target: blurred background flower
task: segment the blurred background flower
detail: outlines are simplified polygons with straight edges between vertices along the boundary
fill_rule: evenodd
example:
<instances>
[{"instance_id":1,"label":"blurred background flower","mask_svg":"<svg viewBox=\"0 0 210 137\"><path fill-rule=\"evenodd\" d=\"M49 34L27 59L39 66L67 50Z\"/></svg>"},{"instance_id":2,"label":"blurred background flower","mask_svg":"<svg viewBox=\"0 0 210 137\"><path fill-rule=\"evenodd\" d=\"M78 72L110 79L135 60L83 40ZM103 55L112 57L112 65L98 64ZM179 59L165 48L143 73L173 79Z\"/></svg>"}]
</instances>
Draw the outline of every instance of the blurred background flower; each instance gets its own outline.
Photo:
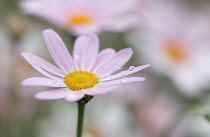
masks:
<instances>
[{"instance_id":1,"label":"blurred background flower","mask_svg":"<svg viewBox=\"0 0 210 137\"><path fill-rule=\"evenodd\" d=\"M195 13L189 10L184 6L179 3L175 2L171 3L163 3L154 1L148 4L149 8L139 12L142 17L143 15L142 23L145 28L142 29L142 26L139 26L139 29L135 29L131 34L130 39L131 43L142 53L143 60L147 62L148 60L152 63L154 71L160 74L165 74L173 81L175 85L180 91L186 95L196 95L204 89L209 86L209 76L204 69L208 67L210 63L209 59L209 40L210 32L208 26L209 23L208 14ZM138 44L141 42L142 46Z\"/></svg>"},{"instance_id":2,"label":"blurred background flower","mask_svg":"<svg viewBox=\"0 0 210 137\"><path fill-rule=\"evenodd\" d=\"M81 1L65 0L58 1L40 0L0 0L0 72L1 76L0 81L0 136L5 137L71 137L75 136L77 110L76 105L67 103L62 100L52 101L38 101L33 98L34 94L41 90L49 90L49 88L31 87L21 87L20 82L25 78L42 75L38 73L21 57L20 53L24 51L28 52L32 52L53 63L45 45L41 32L45 29L50 28L54 30L61 36L70 52L72 52L75 35L86 34L94 32L99 34L100 44L100 50L108 47L113 48L117 51L124 48L130 47L134 50L134 54L131 59L124 68L119 68L119 73L123 70L127 70L131 65L136 66L148 63L153 66L136 75L147 78L144 83L136 83L132 85L127 85L107 95L94 97L92 101L87 105L87 112L85 118L84 137L126 137L130 136L135 137L210 137L210 128L207 116L195 115L196 109L192 106L197 106L208 114L210 111L210 88L209 84L210 72L210 63L209 58L210 44L210 31L209 26L210 22L209 11L210 4L209 0L127 0L123 1L115 0L89 0L85 2Z\"/></svg>"},{"instance_id":3,"label":"blurred background flower","mask_svg":"<svg viewBox=\"0 0 210 137\"><path fill-rule=\"evenodd\" d=\"M25 1L20 5L26 13L39 16L48 21L76 35L95 33L103 31L121 31L126 29L134 24L136 19L135 14L131 13L132 9L136 3L136 0L126 0L122 1L118 0L111 1L113 0L90 0L84 1L66 0L62 0L58 2L57 0L31 0L29 1Z\"/></svg>"}]
</instances>

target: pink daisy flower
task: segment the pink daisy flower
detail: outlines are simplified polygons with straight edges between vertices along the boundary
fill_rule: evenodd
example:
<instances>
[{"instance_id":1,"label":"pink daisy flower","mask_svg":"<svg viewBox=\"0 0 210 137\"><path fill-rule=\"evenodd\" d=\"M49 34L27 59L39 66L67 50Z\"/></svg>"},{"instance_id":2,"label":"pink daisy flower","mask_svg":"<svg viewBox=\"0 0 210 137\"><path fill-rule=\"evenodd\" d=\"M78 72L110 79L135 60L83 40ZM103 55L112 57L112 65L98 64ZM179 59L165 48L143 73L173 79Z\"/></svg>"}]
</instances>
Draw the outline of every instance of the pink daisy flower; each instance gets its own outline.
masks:
<instances>
[{"instance_id":1,"label":"pink daisy flower","mask_svg":"<svg viewBox=\"0 0 210 137\"><path fill-rule=\"evenodd\" d=\"M150 66L151 65L146 65L135 67L130 67L129 70L123 71L117 74L112 74L121 68L125 63L129 61L133 53L132 49L130 48L123 49L117 52L113 49L109 48L105 49L98 53L99 47L99 41L97 36L93 34L86 36L81 36L76 39L73 54L73 58L69 53L64 43L57 33L52 30L48 29L48 30L43 31L44 38L49 51L54 61L58 67L53 65L39 57L30 53L22 53L22 56L37 70L49 78L37 77L29 78L23 81L21 85L28 86L41 86L56 87L56 89L45 91L39 92L34 96L38 99L43 99L47 100L60 99L64 98L68 102L76 102L82 99L86 95L94 96L99 95L105 94L118 88L124 83L139 82L144 81L146 78L138 77L132 77L126 78L125 76L129 75L133 73L137 72Z\"/></svg>"},{"instance_id":2,"label":"pink daisy flower","mask_svg":"<svg viewBox=\"0 0 210 137\"><path fill-rule=\"evenodd\" d=\"M26 13L38 16L66 30L67 30L75 35L87 34L100 32L105 30L108 31L115 31L120 32L132 26L136 23L137 17L133 12L134 7L137 1L138 0L122 0L124 1L118 0L80 0L74 1L76 0L59 0L61 1L53 0L30 0L22 3L21 6Z\"/></svg>"},{"instance_id":3,"label":"pink daisy flower","mask_svg":"<svg viewBox=\"0 0 210 137\"><path fill-rule=\"evenodd\" d=\"M208 19L209 14L205 12L195 13L175 1L167 2L153 1L149 1L148 6L149 8L139 12L141 12L143 18L143 22L145 29L142 29L142 26L138 26L129 37L132 44L137 47L142 54L141 54L145 61L149 61L153 66L154 71L160 74L167 75L178 89L182 93L187 96L196 96L203 92L205 89L209 88L209 68L210 64L209 57L210 59L209 52L209 17ZM139 43L143 43L144 46L142 50Z\"/></svg>"}]
</instances>

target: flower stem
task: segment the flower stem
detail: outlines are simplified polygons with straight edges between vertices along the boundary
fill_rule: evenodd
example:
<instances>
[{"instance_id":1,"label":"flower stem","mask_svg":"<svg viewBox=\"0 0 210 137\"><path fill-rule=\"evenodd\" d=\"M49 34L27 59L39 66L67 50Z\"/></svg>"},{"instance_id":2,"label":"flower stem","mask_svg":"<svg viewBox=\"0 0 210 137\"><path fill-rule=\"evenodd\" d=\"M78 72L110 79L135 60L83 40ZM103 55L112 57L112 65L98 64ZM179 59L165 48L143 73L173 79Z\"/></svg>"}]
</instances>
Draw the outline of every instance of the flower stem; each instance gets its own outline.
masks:
<instances>
[{"instance_id":1,"label":"flower stem","mask_svg":"<svg viewBox=\"0 0 210 137\"><path fill-rule=\"evenodd\" d=\"M82 100L78 102L78 116L77 131L77 137L82 137L83 127L84 114L86 102Z\"/></svg>"}]
</instances>

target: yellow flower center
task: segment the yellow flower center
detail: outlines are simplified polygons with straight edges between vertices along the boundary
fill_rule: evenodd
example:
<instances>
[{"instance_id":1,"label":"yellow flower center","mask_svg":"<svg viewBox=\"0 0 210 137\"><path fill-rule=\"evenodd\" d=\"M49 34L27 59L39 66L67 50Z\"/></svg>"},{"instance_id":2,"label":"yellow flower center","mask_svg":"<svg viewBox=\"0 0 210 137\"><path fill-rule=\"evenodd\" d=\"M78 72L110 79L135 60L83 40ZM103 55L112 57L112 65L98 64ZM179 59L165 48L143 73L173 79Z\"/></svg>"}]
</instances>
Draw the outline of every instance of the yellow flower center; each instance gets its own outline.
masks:
<instances>
[{"instance_id":1,"label":"yellow flower center","mask_svg":"<svg viewBox=\"0 0 210 137\"><path fill-rule=\"evenodd\" d=\"M86 13L76 13L71 15L68 17L68 19L67 24L70 25L89 25L93 23L94 21L93 15L92 17L90 14Z\"/></svg>"},{"instance_id":2,"label":"yellow flower center","mask_svg":"<svg viewBox=\"0 0 210 137\"><path fill-rule=\"evenodd\" d=\"M68 84L68 88L74 91L85 89L91 88L95 86L95 85L99 83L99 76L96 75L92 73L87 71L83 71L79 70L80 71L75 71L71 73L70 73L64 78L64 82L67 86Z\"/></svg>"},{"instance_id":3,"label":"yellow flower center","mask_svg":"<svg viewBox=\"0 0 210 137\"><path fill-rule=\"evenodd\" d=\"M176 62L184 62L182 61L186 60L187 56L187 51L182 44L176 41L168 41L166 44L165 51L168 57L172 60Z\"/></svg>"}]
</instances>

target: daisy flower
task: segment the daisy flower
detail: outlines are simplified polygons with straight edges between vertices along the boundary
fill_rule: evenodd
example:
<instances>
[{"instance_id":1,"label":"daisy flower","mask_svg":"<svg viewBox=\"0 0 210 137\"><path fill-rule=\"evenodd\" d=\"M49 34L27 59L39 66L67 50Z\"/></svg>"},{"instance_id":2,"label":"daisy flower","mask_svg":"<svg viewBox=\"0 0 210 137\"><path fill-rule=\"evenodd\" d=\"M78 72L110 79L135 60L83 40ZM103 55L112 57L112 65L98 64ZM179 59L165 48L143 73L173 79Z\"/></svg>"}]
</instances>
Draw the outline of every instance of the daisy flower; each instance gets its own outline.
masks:
<instances>
[{"instance_id":1,"label":"daisy flower","mask_svg":"<svg viewBox=\"0 0 210 137\"><path fill-rule=\"evenodd\" d=\"M140 12L144 17L144 28L141 26L133 32L130 36L130 41L141 50L143 57L145 61L150 61L153 66L155 72L169 76L172 81L179 90L186 95L190 96L194 96L201 92L201 90L209 86L209 71L205 70L210 66L209 57L209 34L208 20L206 15L201 13L191 13L186 7L182 7L177 3L171 3L151 2L150 7L146 10ZM139 48L139 42L143 42L144 49Z\"/></svg>"},{"instance_id":2,"label":"daisy flower","mask_svg":"<svg viewBox=\"0 0 210 137\"><path fill-rule=\"evenodd\" d=\"M46 20L66 30L75 35L87 34L100 32L105 30L108 31L115 31L120 32L126 29L135 24L137 17L132 12L133 7L137 1L135 0L105 0L59 0L61 1L53 0L30 0L22 3L21 6L25 13L35 15L41 17Z\"/></svg>"},{"instance_id":3,"label":"daisy flower","mask_svg":"<svg viewBox=\"0 0 210 137\"><path fill-rule=\"evenodd\" d=\"M146 65L135 67L131 66L129 70L123 71L117 74L112 74L121 68L125 63L129 61L133 53L132 49L130 48L123 49L117 52L113 49L109 48L105 49L98 53L99 45L99 41L97 36L93 34L86 36L81 36L76 39L73 52L73 57L71 57L64 43L57 33L52 30L48 29L43 31L44 38L48 49L54 61L58 67L53 65L39 57L30 53L22 53L22 56L37 70L49 78L36 77L30 78L23 81L21 85L28 86L41 86L56 87L56 89L40 92L34 96L38 99L43 99L47 100L58 99L64 98L67 102L76 102L82 99L86 95L94 96L99 95L105 94L118 88L124 83L139 82L144 81L146 78L138 77L132 77L126 78L125 76L129 75L133 73L137 72L150 66L151 65Z\"/></svg>"}]
</instances>

